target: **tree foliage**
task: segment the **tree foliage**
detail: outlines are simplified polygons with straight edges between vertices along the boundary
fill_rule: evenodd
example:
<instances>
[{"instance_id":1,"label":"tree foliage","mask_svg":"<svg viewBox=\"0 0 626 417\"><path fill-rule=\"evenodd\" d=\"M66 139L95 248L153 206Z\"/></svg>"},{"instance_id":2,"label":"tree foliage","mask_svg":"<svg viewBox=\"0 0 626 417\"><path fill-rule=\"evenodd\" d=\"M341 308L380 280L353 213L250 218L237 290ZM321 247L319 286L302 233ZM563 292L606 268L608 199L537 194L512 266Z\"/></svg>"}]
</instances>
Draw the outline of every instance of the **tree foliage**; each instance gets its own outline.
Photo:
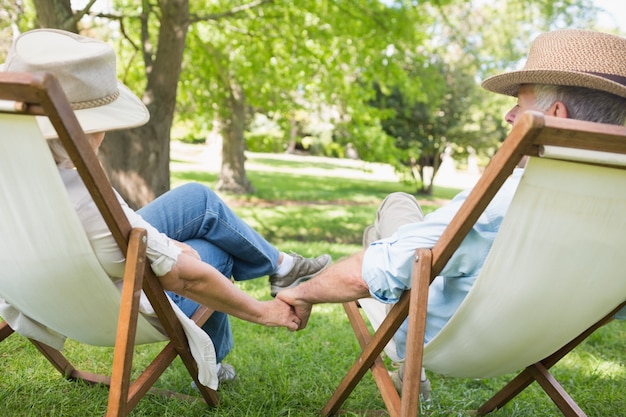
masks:
<instances>
[{"instance_id":1,"label":"tree foliage","mask_svg":"<svg viewBox=\"0 0 626 417\"><path fill-rule=\"evenodd\" d=\"M401 154L395 164L399 171L408 171L419 186L418 192L431 194L434 178L439 169L443 154L450 150L461 157L476 151L488 156L493 153L508 130L502 117L504 103L510 100L490 96L480 89L478 82L495 72L500 72L518 63L526 53L531 40L538 32L571 25L586 26L589 22L587 12L590 6L587 1L528 1L512 2L498 0L478 6L471 2L448 4L432 8L433 24L428 30L430 42L422 49L428 58L424 67L414 67L412 75L429 81L422 97L414 97L400 86L394 86L388 94L376 87L377 95L372 104L381 111L381 124ZM428 167L431 175L424 175Z\"/></svg>"},{"instance_id":2,"label":"tree foliage","mask_svg":"<svg viewBox=\"0 0 626 417\"><path fill-rule=\"evenodd\" d=\"M224 139L223 161L219 187L231 191L250 191L249 182L234 175L243 162L244 131L254 113L260 113L277 123L284 132L292 132L302 114L323 114L326 121L369 119L366 103L372 91L361 87L377 78L382 82L405 82L407 77L403 67L403 49L421 42L416 26L426 19L414 6L399 3L392 6L376 1L355 0L346 2L305 0L297 2L276 0L230 13L210 13L211 7L200 0L191 7L197 23L191 29L181 82L182 86L178 114L197 131L206 134L217 127ZM281 139L288 145L290 137L287 133ZM211 6L219 10L220 4Z\"/></svg>"},{"instance_id":3,"label":"tree foliage","mask_svg":"<svg viewBox=\"0 0 626 417\"><path fill-rule=\"evenodd\" d=\"M431 74L427 77L436 88L431 88L424 100L411 100L398 88L394 88L390 94L383 94L376 84L377 97L372 104L378 108L391 111L390 116L381 120L381 124L386 134L394 138L394 145L400 152L401 156L395 160L396 170L409 172L414 181L421 186L417 193L432 194L433 181L442 161L444 155L455 143L457 148L480 147L487 143L486 138L466 129L468 125L468 111L471 107L475 86L474 78L464 71L434 59L422 72ZM428 176L425 172L427 168L431 168Z\"/></svg>"},{"instance_id":4,"label":"tree foliage","mask_svg":"<svg viewBox=\"0 0 626 417\"><path fill-rule=\"evenodd\" d=\"M477 81L518 63L535 33L549 28L584 25L591 16L590 0L539 0L505 1L435 0L429 1L393 0L298 0L110 0L112 8L95 8L110 3L103 0L83 0L79 9L69 0L32 0L40 24L79 31L114 43L119 56L119 77L143 99L153 116L147 126L129 131L108 133L103 149L103 162L115 186L134 207L141 206L169 188L169 144L173 123L192 137L219 136L224 140L219 188L234 192L249 192L254 190L245 173L246 129L263 120L275 127L265 146L274 149L293 149L298 136L305 146L315 143L328 154L341 155L345 146L351 143L364 159L395 163L423 178L423 168L437 163L440 153L451 145L459 155L471 148L490 154L507 128L500 120L505 100L483 94ZM16 32L37 26L32 13L14 12L30 6L20 0L3 0L2 13L11 15L10 26L1 21L0 30ZM426 192L431 184L421 185Z\"/></svg>"}]
</instances>

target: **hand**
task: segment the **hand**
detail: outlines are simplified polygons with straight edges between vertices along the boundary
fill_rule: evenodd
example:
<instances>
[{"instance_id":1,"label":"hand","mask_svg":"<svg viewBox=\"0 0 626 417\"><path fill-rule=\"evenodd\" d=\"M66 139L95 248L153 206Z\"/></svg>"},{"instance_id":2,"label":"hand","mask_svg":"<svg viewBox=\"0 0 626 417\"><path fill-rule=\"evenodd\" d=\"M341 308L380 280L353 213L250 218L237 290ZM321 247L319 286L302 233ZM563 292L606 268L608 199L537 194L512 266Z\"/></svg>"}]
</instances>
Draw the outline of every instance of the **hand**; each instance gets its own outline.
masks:
<instances>
[{"instance_id":1,"label":"hand","mask_svg":"<svg viewBox=\"0 0 626 417\"><path fill-rule=\"evenodd\" d=\"M305 328L308 323L309 318L312 311L312 304L301 301L291 296L291 291L288 289L279 292L275 298L281 300L291 306L296 315L300 320L299 326L297 330L301 330Z\"/></svg>"},{"instance_id":2,"label":"hand","mask_svg":"<svg viewBox=\"0 0 626 417\"><path fill-rule=\"evenodd\" d=\"M292 307L281 300L277 299L263 302L265 310L260 324L272 327L282 326L286 327L291 331L299 330L302 321L294 311Z\"/></svg>"}]
</instances>

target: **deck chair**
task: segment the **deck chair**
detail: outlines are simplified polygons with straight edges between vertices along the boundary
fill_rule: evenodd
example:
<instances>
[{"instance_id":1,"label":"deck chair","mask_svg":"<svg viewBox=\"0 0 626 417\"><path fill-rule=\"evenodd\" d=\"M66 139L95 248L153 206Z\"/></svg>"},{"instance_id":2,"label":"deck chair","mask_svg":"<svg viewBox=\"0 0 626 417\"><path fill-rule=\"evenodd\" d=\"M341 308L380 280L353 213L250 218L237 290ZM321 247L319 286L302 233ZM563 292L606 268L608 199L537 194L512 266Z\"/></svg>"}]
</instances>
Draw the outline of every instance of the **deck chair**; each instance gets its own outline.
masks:
<instances>
[{"instance_id":1,"label":"deck chair","mask_svg":"<svg viewBox=\"0 0 626 417\"><path fill-rule=\"evenodd\" d=\"M194 359L194 349L189 344L187 336L205 322L212 312L208 308L200 309L193 318L195 323L180 321L187 318L169 300L158 280L146 263L146 230L132 229L95 154L89 145L57 80L51 74L0 73L0 249L0 295L21 318L41 327L38 339L31 338L32 342L65 378L110 386L106 416L126 416L147 392L175 358L180 357L206 403L214 407L218 403L216 377L207 387L200 382L198 363ZM66 192L45 140L39 130L35 115L47 115L50 119L127 260L121 291L116 287L97 261ZM65 337L90 345L115 347L110 375L97 375L75 369L60 351ZM131 381L134 345L166 341L165 346L139 376ZM142 289L156 313L162 329L157 329L139 311L140 296ZM11 328L5 320L0 325L0 341L20 330ZM175 394L161 389L164 395ZM54 346L61 337L60 346Z\"/></svg>"},{"instance_id":2,"label":"deck chair","mask_svg":"<svg viewBox=\"0 0 626 417\"><path fill-rule=\"evenodd\" d=\"M585 416L583 411L549 372L550 368L595 330L610 320L626 303L626 281L623 270L623 255L626 244L626 168L626 127L607 125L545 116L532 112L522 115L455 217L433 248L416 250L411 289L404 293L372 336L356 302L343 304L363 351L322 410L323 416L335 415L366 372L370 368L390 416L418 416L421 367L451 377L486 378L522 372L477 410L480 416L502 407L536 380L565 416ZM531 156L512 203L486 261L474 285L459 308L438 335L423 345L429 287L523 155ZM402 398L396 392L380 354L407 316L409 321Z\"/></svg>"}]
</instances>

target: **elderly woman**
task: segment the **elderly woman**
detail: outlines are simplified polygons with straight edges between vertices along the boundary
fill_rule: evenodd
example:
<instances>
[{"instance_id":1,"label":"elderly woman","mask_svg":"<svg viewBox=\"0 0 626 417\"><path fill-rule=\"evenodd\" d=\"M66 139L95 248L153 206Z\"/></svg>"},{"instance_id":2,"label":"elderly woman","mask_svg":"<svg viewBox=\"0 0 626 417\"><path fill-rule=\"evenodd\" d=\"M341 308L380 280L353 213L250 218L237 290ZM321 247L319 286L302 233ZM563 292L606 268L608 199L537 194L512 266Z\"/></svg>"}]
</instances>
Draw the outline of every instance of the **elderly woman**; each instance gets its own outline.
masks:
<instances>
[{"instance_id":1,"label":"elderly woman","mask_svg":"<svg viewBox=\"0 0 626 417\"><path fill-rule=\"evenodd\" d=\"M148 231L148 257L151 267L172 299L189 318L201 304L217 310L202 327L214 342L218 365L232 348L233 342L228 315L267 326L283 326L293 330L299 329L300 320L289 305L278 299L259 301L240 290L229 279L246 280L269 275L272 295L283 289L292 287L316 274L331 262L330 255L308 258L279 251L232 212L214 192L201 184L186 184L162 195L136 213L117 195L132 226L144 228ZM41 29L27 32L16 38L2 70L16 72L47 71L58 78L93 149L97 151L105 136L106 131L136 127L145 124L149 118L148 110L138 98L116 78L115 52L107 43L59 30ZM38 117L39 125L49 144L67 190L98 259L111 278L118 282L123 276L125 260L86 188L47 118ZM218 371L220 381L235 379L235 372L231 365L222 364Z\"/></svg>"}]
</instances>

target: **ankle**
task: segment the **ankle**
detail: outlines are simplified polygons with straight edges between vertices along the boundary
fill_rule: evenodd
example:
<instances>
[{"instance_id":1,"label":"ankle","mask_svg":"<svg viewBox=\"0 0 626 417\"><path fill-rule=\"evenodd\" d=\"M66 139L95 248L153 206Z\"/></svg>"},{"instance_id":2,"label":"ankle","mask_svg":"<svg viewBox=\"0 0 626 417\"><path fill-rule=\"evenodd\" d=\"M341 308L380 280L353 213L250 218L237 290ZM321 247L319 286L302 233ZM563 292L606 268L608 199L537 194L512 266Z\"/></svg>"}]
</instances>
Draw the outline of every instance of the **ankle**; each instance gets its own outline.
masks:
<instances>
[{"instance_id":1,"label":"ankle","mask_svg":"<svg viewBox=\"0 0 626 417\"><path fill-rule=\"evenodd\" d=\"M280 277L287 275L293 267L294 263L294 259L291 255L281 252L281 254L279 257L279 263L276 268L274 274Z\"/></svg>"}]
</instances>

